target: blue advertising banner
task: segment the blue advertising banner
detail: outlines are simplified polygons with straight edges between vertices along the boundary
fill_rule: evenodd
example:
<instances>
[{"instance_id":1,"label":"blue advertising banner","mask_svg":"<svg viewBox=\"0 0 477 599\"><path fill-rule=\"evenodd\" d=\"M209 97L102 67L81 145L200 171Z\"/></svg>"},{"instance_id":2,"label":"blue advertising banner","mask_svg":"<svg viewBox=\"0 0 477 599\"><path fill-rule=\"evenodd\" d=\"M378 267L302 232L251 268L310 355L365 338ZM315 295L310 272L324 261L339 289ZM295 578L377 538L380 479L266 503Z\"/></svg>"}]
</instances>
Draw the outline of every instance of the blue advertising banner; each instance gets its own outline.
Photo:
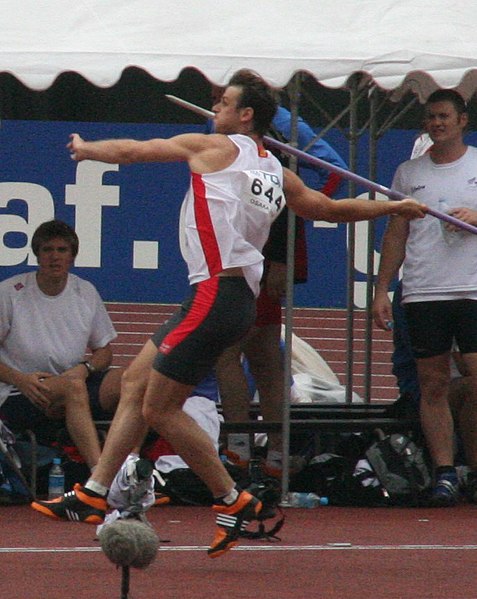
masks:
<instances>
[{"instance_id":1,"label":"blue advertising banner","mask_svg":"<svg viewBox=\"0 0 477 599\"><path fill-rule=\"evenodd\" d=\"M37 261L29 249L31 236L38 225L53 218L60 218L75 227L80 240L80 251L76 261L75 272L95 284L105 301L174 303L181 301L187 290L187 273L179 251L178 224L180 204L188 183L188 170L185 164L141 164L122 166L86 161L79 164L71 160L65 146L71 132L79 132L85 139L169 137L179 133L203 130L199 125L122 124L23 121L3 121L0 128L2 158L0 164L0 280L34 267ZM311 221L307 226L309 265L309 283L296 286L295 305L315 307L342 307L346 305L346 226ZM416 131L390 131L380 145L379 182L390 187L393 173L398 164L409 157ZM356 281L364 281L366 268L366 223L357 225ZM327 139L344 158L348 153L346 140L337 132L329 132ZM367 177L367 156L366 139L361 139L360 155L359 173ZM313 186L313 176L304 169L301 176ZM378 225L377 247L385 223L380 221ZM359 291L356 304L361 302Z\"/></svg>"}]
</instances>

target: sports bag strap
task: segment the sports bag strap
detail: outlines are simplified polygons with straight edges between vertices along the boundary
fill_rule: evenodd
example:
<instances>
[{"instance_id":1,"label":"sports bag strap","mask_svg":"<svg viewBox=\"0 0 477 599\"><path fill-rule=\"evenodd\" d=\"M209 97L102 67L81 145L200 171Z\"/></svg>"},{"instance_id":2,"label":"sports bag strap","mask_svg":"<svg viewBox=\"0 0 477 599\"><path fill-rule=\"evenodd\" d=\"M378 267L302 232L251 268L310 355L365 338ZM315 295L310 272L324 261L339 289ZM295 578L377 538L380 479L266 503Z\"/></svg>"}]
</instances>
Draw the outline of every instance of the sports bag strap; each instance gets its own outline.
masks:
<instances>
[{"instance_id":1,"label":"sports bag strap","mask_svg":"<svg viewBox=\"0 0 477 599\"><path fill-rule=\"evenodd\" d=\"M264 539L268 541L281 541L280 537L276 536L283 526L285 520L285 516L280 506L277 506L276 510L277 509L280 515L279 519L271 529L267 531L265 525L263 521L258 522L258 531L252 531L244 530L240 532L240 536L244 538L251 539Z\"/></svg>"}]
</instances>

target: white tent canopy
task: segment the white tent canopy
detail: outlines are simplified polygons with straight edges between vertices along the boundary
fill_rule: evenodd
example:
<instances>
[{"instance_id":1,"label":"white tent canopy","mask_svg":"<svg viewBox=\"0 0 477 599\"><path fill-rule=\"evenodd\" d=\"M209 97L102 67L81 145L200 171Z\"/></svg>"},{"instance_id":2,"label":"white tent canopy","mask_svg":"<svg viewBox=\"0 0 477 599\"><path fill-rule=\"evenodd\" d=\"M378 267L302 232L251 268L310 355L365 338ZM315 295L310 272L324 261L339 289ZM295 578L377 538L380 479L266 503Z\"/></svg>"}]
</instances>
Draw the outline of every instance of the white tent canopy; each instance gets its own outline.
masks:
<instances>
[{"instance_id":1,"label":"white tent canopy","mask_svg":"<svg viewBox=\"0 0 477 599\"><path fill-rule=\"evenodd\" d=\"M458 88L468 101L477 89L477 44L474 31L477 20L477 3L470 0L290 0L183 0L179 2L160 0L14 0L0 0L2 23L0 39L0 74L9 73L32 90L47 90L62 73L75 72L97 86L107 88L117 83L127 67L137 67L158 80L166 82L175 81L184 69L194 68L215 84L224 85L236 70L246 67L255 70L273 86L283 89L298 72L308 73L323 86L351 89L350 77L359 72L360 92L367 94L374 83L398 100L411 90L423 101L437 87ZM349 371L346 383L350 394L353 357L351 333L347 359ZM367 326L371 338L369 319Z\"/></svg>"},{"instance_id":2,"label":"white tent canopy","mask_svg":"<svg viewBox=\"0 0 477 599\"><path fill-rule=\"evenodd\" d=\"M412 90L422 102L436 87L458 88L468 101L477 88L477 44L474 31L477 20L477 3L466 0L288 0L183 0L179 2L148 0L0 0L2 23L0 44L0 87L9 73L32 90L48 90L62 73L76 72L95 85L106 88L118 83L127 67L137 67L161 82L174 82L185 69L194 68L213 83L224 85L236 70L246 67L255 70L273 86L284 88L298 72L307 73L325 87L350 89L350 106L355 107L359 92L368 96L371 105L377 94L372 92L373 83L397 100ZM350 169L355 168L355 158L349 157ZM373 133L371 141L375 148L377 136ZM15 91L7 99L16 102ZM356 136L352 135L350 145L356 144ZM347 362L352 363L351 350Z\"/></svg>"},{"instance_id":3,"label":"white tent canopy","mask_svg":"<svg viewBox=\"0 0 477 599\"><path fill-rule=\"evenodd\" d=\"M440 0L321 0L243 0L236 2L201 0L184 0L180 3L160 0L78 0L73 3L57 0L0 0L2 16L2 34L0 38L0 72L9 72L31 89L47 89L62 72L75 71L96 85L107 88L117 82L125 68L135 65L161 81L174 81L185 67L195 67L213 83L224 84L233 72L244 66L256 70L274 86L284 87L296 72L305 71L325 86L338 87L345 85L350 75L357 72L367 73L382 89L393 90L404 84L424 98L436 87L459 87L468 100L477 86L477 45L474 31L477 20L477 3Z\"/></svg>"}]
</instances>

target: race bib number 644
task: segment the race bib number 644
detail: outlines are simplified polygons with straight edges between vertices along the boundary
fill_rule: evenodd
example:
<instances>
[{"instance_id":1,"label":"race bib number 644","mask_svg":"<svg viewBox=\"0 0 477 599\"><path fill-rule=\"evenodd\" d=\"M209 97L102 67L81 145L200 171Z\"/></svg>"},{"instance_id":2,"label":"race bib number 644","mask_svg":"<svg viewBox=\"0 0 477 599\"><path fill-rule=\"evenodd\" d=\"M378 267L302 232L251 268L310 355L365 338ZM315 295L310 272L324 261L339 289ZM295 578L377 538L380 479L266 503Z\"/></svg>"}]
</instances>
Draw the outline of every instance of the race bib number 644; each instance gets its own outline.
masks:
<instances>
[{"instance_id":1,"label":"race bib number 644","mask_svg":"<svg viewBox=\"0 0 477 599\"><path fill-rule=\"evenodd\" d=\"M279 214L284 205L284 196L281 182L278 176L274 174L259 170L250 170L244 172L246 179L243 191L243 199L256 209L269 214L273 219Z\"/></svg>"}]
</instances>

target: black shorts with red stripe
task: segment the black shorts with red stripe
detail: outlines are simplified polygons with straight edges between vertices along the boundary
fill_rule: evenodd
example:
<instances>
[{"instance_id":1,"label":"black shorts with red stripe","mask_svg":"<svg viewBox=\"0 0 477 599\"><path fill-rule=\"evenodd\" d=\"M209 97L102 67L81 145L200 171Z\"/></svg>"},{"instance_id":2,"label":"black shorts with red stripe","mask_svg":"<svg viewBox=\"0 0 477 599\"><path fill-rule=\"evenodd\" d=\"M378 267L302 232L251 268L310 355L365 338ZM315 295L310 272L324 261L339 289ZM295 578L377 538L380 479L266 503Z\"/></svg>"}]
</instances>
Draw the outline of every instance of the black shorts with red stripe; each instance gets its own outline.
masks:
<instances>
[{"instance_id":1,"label":"black shorts with red stripe","mask_svg":"<svg viewBox=\"0 0 477 599\"><path fill-rule=\"evenodd\" d=\"M252 291L243 277L224 277L216 276L191 286L191 294L167 322L153 335L152 340L159 350L153 364L154 369L164 375L183 384L197 385L210 372L224 349L232 345L244 336L255 320L256 312L256 302Z\"/></svg>"}]
</instances>

